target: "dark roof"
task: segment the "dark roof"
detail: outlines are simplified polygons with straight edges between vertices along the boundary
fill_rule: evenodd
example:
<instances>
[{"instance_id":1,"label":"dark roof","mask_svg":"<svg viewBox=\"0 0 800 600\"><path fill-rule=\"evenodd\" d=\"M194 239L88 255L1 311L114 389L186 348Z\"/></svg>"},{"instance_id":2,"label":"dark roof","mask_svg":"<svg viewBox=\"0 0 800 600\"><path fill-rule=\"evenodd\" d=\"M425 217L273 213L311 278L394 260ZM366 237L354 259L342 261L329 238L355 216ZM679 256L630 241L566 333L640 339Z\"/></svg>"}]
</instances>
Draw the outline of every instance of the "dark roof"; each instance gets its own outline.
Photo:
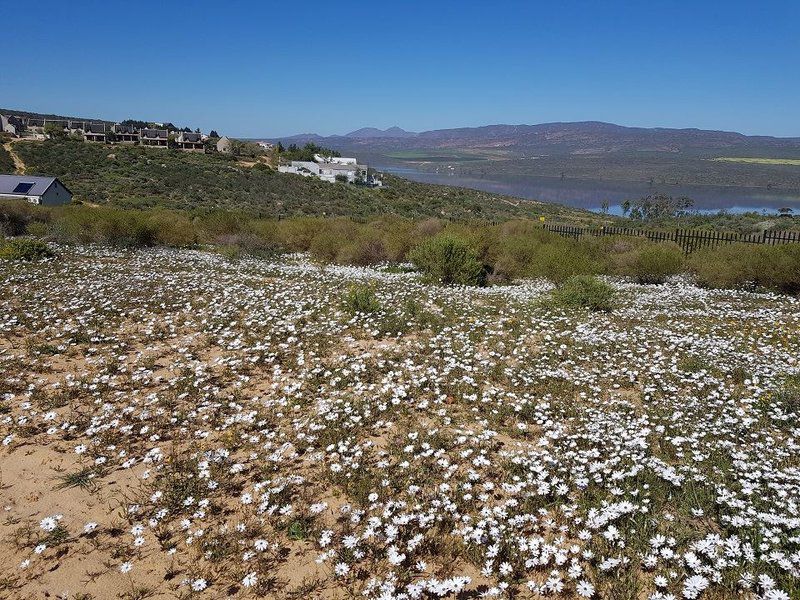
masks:
<instances>
[{"instance_id":1,"label":"dark roof","mask_svg":"<svg viewBox=\"0 0 800 600\"><path fill-rule=\"evenodd\" d=\"M0 175L0 196L17 195L21 197L28 196L41 196L54 182L59 181L54 177L47 177L23 175Z\"/></svg>"},{"instance_id":2,"label":"dark roof","mask_svg":"<svg viewBox=\"0 0 800 600\"><path fill-rule=\"evenodd\" d=\"M103 134L105 133L105 128L104 124L100 123L89 123L87 127L83 130L88 133Z\"/></svg>"},{"instance_id":3,"label":"dark roof","mask_svg":"<svg viewBox=\"0 0 800 600\"><path fill-rule=\"evenodd\" d=\"M168 130L155 129L145 128L140 131L142 137L151 138L168 139Z\"/></svg>"},{"instance_id":4,"label":"dark roof","mask_svg":"<svg viewBox=\"0 0 800 600\"><path fill-rule=\"evenodd\" d=\"M138 133L138 129L131 125L114 124L114 132L121 134L133 134Z\"/></svg>"},{"instance_id":5,"label":"dark roof","mask_svg":"<svg viewBox=\"0 0 800 600\"><path fill-rule=\"evenodd\" d=\"M189 132L183 132L182 135L182 141L187 142L198 142L202 141L201 134L197 133Z\"/></svg>"},{"instance_id":6,"label":"dark roof","mask_svg":"<svg viewBox=\"0 0 800 600\"><path fill-rule=\"evenodd\" d=\"M14 115L1 115L7 118L7 122L19 128L24 127L24 123L22 119Z\"/></svg>"}]
</instances>

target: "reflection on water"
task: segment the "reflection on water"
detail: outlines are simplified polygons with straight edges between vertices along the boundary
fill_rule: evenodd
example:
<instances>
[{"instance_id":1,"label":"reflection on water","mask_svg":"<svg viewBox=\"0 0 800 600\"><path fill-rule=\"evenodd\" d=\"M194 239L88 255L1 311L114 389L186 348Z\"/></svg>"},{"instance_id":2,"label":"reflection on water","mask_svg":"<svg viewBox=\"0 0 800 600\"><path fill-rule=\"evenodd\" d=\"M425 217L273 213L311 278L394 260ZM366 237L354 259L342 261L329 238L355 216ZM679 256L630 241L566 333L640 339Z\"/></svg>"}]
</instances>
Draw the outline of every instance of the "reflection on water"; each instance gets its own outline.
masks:
<instances>
[{"instance_id":1,"label":"reflection on water","mask_svg":"<svg viewBox=\"0 0 800 600\"><path fill-rule=\"evenodd\" d=\"M783 207L791 207L796 214L800 214L800 191L773 191L755 188L734 188L707 186L654 185L632 182L549 178L550 177L498 176L494 179L469 177L456 174L429 173L405 166L385 166L375 168L415 181L464 187L517 197L557 203L599 212L607 201L609 213L622 215L621 203L626 200L636 199L651 194L665 194L675 197L686 196L694 200L694 210L705 213L715 213L723 210L734 213L755 211L773 213Z\"/></svg>"}]
</instances>

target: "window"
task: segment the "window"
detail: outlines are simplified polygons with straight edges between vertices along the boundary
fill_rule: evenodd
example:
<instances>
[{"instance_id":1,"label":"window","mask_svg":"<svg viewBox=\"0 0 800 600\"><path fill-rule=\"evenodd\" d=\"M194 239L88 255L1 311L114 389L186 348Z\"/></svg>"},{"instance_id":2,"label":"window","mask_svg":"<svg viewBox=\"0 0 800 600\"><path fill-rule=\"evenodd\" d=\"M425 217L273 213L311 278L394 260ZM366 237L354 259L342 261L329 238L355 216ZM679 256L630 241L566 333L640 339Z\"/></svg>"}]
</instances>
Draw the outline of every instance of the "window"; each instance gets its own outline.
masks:
<instances>
[{"instance_id":1,"label":"window","mask_svg":"<svg viewBox=\"0 0 800 600\"><path fill-rule=\"evenodd\" d=\"M35 184L31 183L24 182L20 183L14 188L13 193L27 194Z\"/></svg>"}]
</instances>

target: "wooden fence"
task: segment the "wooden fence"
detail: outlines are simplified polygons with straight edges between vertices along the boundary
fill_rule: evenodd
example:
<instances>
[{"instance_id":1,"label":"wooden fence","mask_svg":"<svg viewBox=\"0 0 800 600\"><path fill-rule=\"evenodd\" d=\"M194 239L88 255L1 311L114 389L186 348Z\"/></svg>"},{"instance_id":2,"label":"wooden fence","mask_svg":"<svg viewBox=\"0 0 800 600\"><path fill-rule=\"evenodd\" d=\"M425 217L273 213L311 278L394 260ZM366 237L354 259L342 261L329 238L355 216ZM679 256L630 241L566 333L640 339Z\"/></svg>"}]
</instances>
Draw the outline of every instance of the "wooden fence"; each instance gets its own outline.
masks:
<instances>
[{"instance_id":1,"label":"wooden fence","mask_svg":"<svg viewBox=\"0 0 800 600\"><path fill-rule=\"evenodd\" d=\"M681 229L666 231L627 228L623 227L583 228L573 226L544 224L544 229L567 237L571 237L577 240L583 236L610 236L608 235L643 237L653 241L671 241L679 245L687 254L701 248L714 247L721 244L741 243L775 245L790 243L800 243L800 231L765 231L761 233L745 235L734 233Z\"/></svg>"}]
</instances>

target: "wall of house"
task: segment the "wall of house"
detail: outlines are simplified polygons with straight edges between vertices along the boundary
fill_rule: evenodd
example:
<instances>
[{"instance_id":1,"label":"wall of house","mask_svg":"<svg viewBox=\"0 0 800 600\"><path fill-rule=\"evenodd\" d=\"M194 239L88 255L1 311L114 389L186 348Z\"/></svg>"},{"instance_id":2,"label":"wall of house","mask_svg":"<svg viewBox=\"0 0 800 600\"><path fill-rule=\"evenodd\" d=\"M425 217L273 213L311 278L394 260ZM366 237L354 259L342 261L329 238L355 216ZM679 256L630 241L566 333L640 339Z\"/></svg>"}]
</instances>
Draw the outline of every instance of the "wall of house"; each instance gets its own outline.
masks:
<instances>
[{"instance_id":1,"label":"wall of house","mask_svg":"<svg viewBox=\"0 0 800 600\"><path fill-rule=\"evenodd\" d=\"M41 204L47 206L57 206L67 204L71 202L72 196L66 188L57 181L48 188L41 198Z\"/></svg>"}]
</instances>

